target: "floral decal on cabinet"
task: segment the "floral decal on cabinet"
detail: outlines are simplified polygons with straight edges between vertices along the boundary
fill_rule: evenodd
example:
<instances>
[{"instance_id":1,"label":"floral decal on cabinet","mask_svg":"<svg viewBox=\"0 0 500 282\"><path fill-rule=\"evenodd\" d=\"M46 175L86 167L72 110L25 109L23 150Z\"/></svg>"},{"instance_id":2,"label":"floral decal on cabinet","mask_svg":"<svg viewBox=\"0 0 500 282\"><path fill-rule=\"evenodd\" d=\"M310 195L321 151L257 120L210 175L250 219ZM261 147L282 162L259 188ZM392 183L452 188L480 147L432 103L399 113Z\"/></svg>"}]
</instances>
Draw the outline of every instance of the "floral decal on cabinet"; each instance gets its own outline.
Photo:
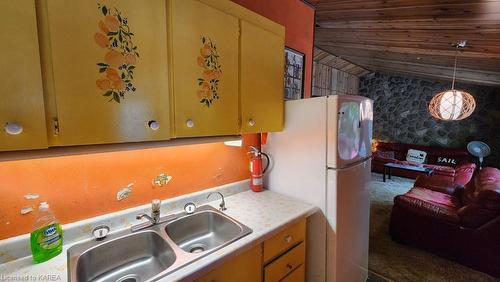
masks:
<instances>
[{"instance_id":1,"label":"floral decal on cabinet","mask_svg":"<svg viewBox=\"0 0 500 282\"><path fill-rule=\"evenodd\" d=\"M106 49L103 60L97 64L99 72L106 77L96 80L96 87L104 92L103 96L111 98L108 101L114 101L118 103L125 98L125 95L137 91L133 82L135 66L139 57L137 47L133 42L134 33L131 32L128 21L117 8L104 5L98 4L98 11L103 14L103 19L98 22L99 32L95 33L94 38L95 43L100 47Z\"/></svg>"},{"instance_id":2,"label":"floral decal on cabinet","mask_svg":"<svg viewBox=\"0 0 500 282\"><path fill-rule=\"evenodd\" d=\"M222 73L222 69L219 63L219 57L215 43L208 37L201 36L201 43L200 54L197 59L197 63L202 69L202 77L198 79L199 88L197 92L197 95L203 105L210 107L214 101L219 99L218 86Z\"/></svg>"}]
</instances>

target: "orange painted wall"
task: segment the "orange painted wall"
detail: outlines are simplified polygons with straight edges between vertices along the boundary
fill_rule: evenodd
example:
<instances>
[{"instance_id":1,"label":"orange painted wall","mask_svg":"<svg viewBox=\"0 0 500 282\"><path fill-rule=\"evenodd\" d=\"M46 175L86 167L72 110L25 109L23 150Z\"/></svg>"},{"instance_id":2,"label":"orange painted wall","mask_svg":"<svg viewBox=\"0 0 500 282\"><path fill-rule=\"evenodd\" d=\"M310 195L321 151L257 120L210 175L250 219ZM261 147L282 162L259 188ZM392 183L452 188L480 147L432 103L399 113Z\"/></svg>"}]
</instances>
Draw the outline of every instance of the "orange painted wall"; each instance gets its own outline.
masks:
<instances>
[{"instance_id":1,"label":"orange painted wall","mask_svg":"<svg viewBox=\"0 0 500 282\"><path fill-rule=\"evenodd\" d=\"M299 0L231 0L234 2L285 26L285 42L286 46L299 51L305 54L304 92L304 97L311 97L311 91L313 52L314 22L314 9L303 2Z\"/></svg>"},{"instance_id":2,"label":"orange painted wall","mask_svg":"<svg viewBox=\"0 0 500 282\"><path fill-rule=\"evenodd\" d=\"M47 201L59 220L64 224L148 203L154 198L165 199L249 178L247 151L247 147L229 147L221 143L206 144L192 145L113 152L0 162L0 239L31 232L34 217L32 213L21 215L20 208L27 206L37 207L41 201ZM165 187L153 187L151 180L161 172L165 172L174 177ZM131 196L121 201L116 200L116 192L130 183L134 183ZM250 135L245 140L246 145L258 144L257 135ZM40 194L40 198L35 200L27 200L23 197L28 193Z\"/></svg>"}]
</instances>

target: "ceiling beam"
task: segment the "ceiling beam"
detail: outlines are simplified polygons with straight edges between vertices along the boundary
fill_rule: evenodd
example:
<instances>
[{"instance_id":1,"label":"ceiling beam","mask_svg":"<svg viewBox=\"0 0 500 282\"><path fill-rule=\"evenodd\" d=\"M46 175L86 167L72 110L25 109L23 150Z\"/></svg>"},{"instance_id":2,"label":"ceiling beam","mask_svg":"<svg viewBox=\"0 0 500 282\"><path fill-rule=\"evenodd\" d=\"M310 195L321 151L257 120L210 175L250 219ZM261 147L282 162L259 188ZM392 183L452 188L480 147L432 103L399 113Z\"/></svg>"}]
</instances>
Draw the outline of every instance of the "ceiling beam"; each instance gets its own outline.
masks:
<instances>
[{"instance_id":1,"label":"ceiling beam","mask_svg":"<svg viewBox=\"0 0 500 282\"><path fill-rule=\"evenodd\" d=\"M451 81L449 77L437 74L434 74L426 72L409 71L390 68L384 67L374 67L376 66L370 68L371 71L376 71L398 75L404 75L412 77L418 77L422 78L433 79L445 82L449 82ZM487 82L473 80L465 79L456 81L467 84L477 85L481 85L493 87L499 87L500 84L494 84Z\"/></svg>"},{"instance_id":2,"label":"ceiling beam","mask_svg":"<svg viewBox=\"0 0 500 282\"><path fill-rule=\"evenodd\" d=\"M486 29L500 29L500 20L472 19L448 19L434 18L432 19L397 19L389 20L385 19L371 20L360 20L356 21L348 20L317 20L316 24L321 28L338 29L349 29L354 30L365 29L369 30L376 29L407 30L415 29L436 30L438 31L443 30L469 30L472 28L479 30Z\"/></svg>"},{"instance_id":3,"label":"ceiling beam","mask_svg":"<svg viewBox=\"0 0 500 282\"><path fill-rule=\"evenodd\" d=\"M396 7L388 5L376 8L360 8L344 9L334 6L331 8L325 7L320 5L316 11L316 16L318 21L329 20L347 20L351 21L364 20L395 20L403 18L408 19L414 19L455 18L470 19L479 15L482 20L496 20L500 19L500 2L471 3L467 3L431 5L421 5L419 0L409 1L407 3L414 3L409 5Z\"/></svg>"},{"instance_id":4,"label":"ceiling beam","mask_svg":"<svg viewBox=\"0 0 500 282\"><path fill-rule=\"evenodd\" d=\"M375 60L368 61L366 60L361 60L353 58L348 58L352 61L359 65L371 70L390 69L396 72L410 73L437 77L448 80L452 80L453 76L453 68L447 68L433 65L415 64L410 65L404 62L395 62ZM476 84L481 84L499 86L500 84L500 77L498 73L486 72L482 72L474 70L460 69L457 68L456 76L456 80Z\"/></svg>"},{"instance_id":5,"label":"ceiling beam","mask_svg":"<svg viewBox=\"0 0 500 282\"><path fill-rule=\"evenodd\" d=\"M351 57L355 57L391 60L400 61L404 61L410 64L413 63L419 63L449 67L453 66L454 61L454 57L435 55L425 55L403 53L387 52L370 51L354 49L348 49L329 46L317 45L321 48L342 58ZM458 59L459 66L465 68L496 72L500 73L500 60L469 58L463 58L460 53Z\"/></svg>"},{"instance_id":6,"label":"ceiling beam","mask_svg":"<svg viewBox=\"0 0 500 282\"><path fill-rule=\"evenodd\" d=\"M327 46L344 48L349 49L357 49L373 51L383 51L388 52L403 53L425 55L437 55L455 57L455 50L452 49L448 50L424 49L424 48L391 46L373 45L364 44L344 43L325 42L317 45L323 46ZM480 52L464 50L460 52L462 57L475 58L496 59L500 59L500 53L496 53Z\"/></svg>"}]
</instances>

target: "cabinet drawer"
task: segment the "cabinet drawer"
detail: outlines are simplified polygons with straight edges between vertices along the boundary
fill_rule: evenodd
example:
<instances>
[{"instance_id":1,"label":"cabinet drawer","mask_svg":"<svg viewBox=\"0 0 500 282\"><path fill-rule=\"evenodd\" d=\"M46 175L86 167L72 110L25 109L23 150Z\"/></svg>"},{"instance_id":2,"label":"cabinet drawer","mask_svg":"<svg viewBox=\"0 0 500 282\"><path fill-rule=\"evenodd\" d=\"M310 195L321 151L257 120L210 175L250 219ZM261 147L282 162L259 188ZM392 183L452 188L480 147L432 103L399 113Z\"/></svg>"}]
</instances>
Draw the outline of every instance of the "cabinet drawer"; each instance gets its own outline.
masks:
<instances>
[{"instance_id":1,"label":"cabinet drawer","mask_svg":"<svg viewBox=\"0 0 500 282\"><path fill-rule=\"evenodd\" d=\"M264 262L267 262L281 254L293 246L302 241L304 241L305 235L306 226L306 222L305 218L299 222L291 226L269 239L264 242L264 250L263 254Z\"/></svg>"},{"instance_id":2,"label":"cabinet drawer","mask_svg":"<svg viewBox=\"0 0 500 282\"><path fill-rule=\"evenodd\" d=\"M279 281L287 275L305 263L305 244L301 243L268 265L264 268L264 272L265 282L270 282Z\"/></svg>"},{"instance_id":3,"label":"cabinet drawer","mask_svg":"<svg viewBox=\"0 0 500 282\"><path fill-rule=\"evenodd\" d=\"M303 264L298 268L288 275L283 279L279 282L301 282L305 281L305 265Z\"/></svg>"}]
</instances>

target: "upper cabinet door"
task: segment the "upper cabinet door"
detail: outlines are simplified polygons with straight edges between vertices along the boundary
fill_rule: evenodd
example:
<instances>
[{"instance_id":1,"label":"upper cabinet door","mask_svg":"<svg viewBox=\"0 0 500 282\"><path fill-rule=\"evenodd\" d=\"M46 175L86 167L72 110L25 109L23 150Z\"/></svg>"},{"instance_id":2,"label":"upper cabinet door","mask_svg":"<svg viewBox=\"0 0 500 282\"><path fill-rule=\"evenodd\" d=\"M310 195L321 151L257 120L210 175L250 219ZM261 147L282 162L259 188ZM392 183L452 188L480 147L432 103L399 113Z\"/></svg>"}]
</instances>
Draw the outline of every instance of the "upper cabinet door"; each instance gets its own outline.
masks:
<instances>
[{"instance_id":1,"label":"upper cabinet door","mask_svg":"<svg viewBox=\"0 0 500 282\"><path fill-rule=\"evenodd\" d=\"M240 78L241 88L241 110L242 122L241 129L242 133L254 133L261 132L280 131L283 129L284 117L284 82L283 78L284 74L284 38L248 22L241 20L241 42L240 46L241 54L240 68L241 72Z\"/></svg>"},{"instance_id":2,"label":"upper cabinet door","mask_svg":"<svg viewBox=\"0 0 500 282\"><path fill-rule=\"evenodd\" d=\"M45 148L47 147L47 134L45 120L43 93L37 32L37 25L34 0L22 0L20 1L0 1L0 16L1 20L0 29L0 51L2 55L0 59L0 87L1 91L0 98L0 151Z\"/></svg>"},{"instance_id":3,"label":"upper cabinet door","mask_svg":"<svg viewBox=\"0 0 500 282\"><path fill-rule=\"evenodd\" d=\"M179 137L238 134L239 130L238 91L238 39L239 27L237 18L195 0L184 0L180 1L171 1L173 61L173 90L175 125L175 135Z\"/></svg>"},{"instance_id":4,"label":"upper cabinet door","mask_svg":"<svg viewBox=\"0 0 500 282\"><path fill-rule=\"evenodd\" d=\"M46 10L44 22L50 41L43 42L43 46L49 49L47 61L52 63L48 79L53 86L49 94L55 101L57 117L59 124L58 145L70 145L162 140L168 139L170 131L169 110L167 39L167 21L165 0L136 1L132 0L83 1L45 0L43 4Z\"/></svg>"}]
</instances>

